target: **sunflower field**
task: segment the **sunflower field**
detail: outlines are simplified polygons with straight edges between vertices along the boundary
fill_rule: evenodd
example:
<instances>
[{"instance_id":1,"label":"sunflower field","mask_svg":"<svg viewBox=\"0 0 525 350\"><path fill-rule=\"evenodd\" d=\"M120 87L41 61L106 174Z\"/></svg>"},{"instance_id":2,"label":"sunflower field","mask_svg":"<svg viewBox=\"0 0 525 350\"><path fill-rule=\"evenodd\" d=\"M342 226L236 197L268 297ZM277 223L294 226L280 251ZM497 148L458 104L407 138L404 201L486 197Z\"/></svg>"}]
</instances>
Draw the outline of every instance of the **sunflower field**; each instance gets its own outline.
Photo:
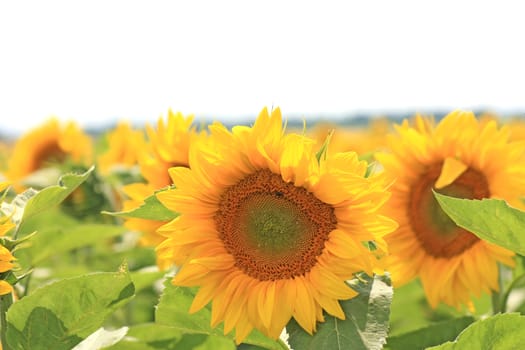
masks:
<instances>
[{"instance_id":1,"label":"sunflower field","mask_svg":"<svg viewBox=\"0 0 525 350\"><path fill-rule=\"evenodd\" d=\"M441 117L415 115L403 119L373 118L359 126L325 122L288 124L280 109L264 109L247 125L226 126L219 122L196 123L193 116L171 111L141 128L123 121L97 135L81 129L76 122L52 118L15 138L0 138L0 328L1 350L57 350L264 349L378 349L397 350L522 349L525 341L525 121L457 110Z\"/></svg>"}]
</instances>

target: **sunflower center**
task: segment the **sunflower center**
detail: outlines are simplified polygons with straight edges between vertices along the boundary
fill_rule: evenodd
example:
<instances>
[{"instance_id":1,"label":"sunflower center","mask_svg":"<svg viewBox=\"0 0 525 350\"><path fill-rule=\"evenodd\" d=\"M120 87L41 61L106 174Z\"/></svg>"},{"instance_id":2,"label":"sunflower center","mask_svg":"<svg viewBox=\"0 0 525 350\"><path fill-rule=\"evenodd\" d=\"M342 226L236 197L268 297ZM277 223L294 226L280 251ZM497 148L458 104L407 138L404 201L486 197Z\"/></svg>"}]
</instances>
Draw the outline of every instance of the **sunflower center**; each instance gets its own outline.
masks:
<instances>
[{"instance_id":1,"label":"sunflower center","mask_svg":"<svg viewBox=\"0 0 525 350\"><path fill-rule=\"evenodd\" d=\"M413 185L410 193L409 208L409 222L420 243L427 253L437 258L449 258L460 254L476 243L479 239L471 233L457 226L440 207L432 192L434 186L442 171L442 164L431 165L427 170ZM473 199L488 198L490 194L488 183L484 175L475 169L469 168L450 184L436 191L442 194L460 198Z\"/></svg>"},{"instance_id":2,"label":"sunflower center","mask_svg":"<svg viewBox=\"0 0 525 350\"><path fill-rule=\"evenodd\" d=\"M249 275L260 280L269 280L286 279L305 274L316 264L317 258L322 252L329 233L336 228L337 221L333 207L321 201L305 189L283 181L280 175L275 174L268 170L260 170L247 176L223 192L215 219L217 229L226 249L234 257L236 266Z\"/></svg>"},{"instance_id":3,"label":"sunflower center","mask_svg":"<svg viewBox=\"0 0 525 350\"><path fill-rule=\"evenodd\" d=\"M50 142L43 146L39 148L34 158L34 162L32 170L34 171L46 166L51 163L52 164L57 164L61 162L66 158L66 154L59 146L57 142Z\"/></svg>"}]
</instances>

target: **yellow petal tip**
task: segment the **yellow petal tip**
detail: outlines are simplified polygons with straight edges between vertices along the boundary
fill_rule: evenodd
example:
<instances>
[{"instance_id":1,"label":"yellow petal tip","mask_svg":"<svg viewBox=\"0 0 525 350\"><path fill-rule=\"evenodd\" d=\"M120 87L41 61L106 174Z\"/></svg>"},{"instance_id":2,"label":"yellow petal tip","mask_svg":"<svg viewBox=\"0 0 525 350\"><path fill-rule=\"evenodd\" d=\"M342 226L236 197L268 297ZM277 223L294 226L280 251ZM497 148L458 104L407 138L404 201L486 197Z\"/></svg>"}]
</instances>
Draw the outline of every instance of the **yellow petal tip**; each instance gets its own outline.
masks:
<instances>
[{"instance_id":1,"label":"yellow petal tip","mask_svg":"<svg viewBox=\"0 0 525 350\"><path fill-rule=\"evenodd\" d=\"M452 183L467 170L468 166L459 160L451 157L447 157L444 162L442 168L441 173L438 179L437 179L434 187L437 189L441 189L451 184Z\"/></svg>"}]
</instances>

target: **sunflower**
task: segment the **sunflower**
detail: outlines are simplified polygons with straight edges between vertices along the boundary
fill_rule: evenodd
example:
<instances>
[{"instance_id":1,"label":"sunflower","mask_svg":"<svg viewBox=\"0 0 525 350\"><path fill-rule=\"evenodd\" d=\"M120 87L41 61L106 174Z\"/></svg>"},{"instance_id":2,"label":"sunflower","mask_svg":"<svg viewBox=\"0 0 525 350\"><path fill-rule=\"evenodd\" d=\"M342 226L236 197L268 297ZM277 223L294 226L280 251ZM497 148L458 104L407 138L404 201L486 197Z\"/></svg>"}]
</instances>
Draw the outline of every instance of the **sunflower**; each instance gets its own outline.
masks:
<instances>
[{"instance_id":1,"label":"sunflower","mask_svg":"<svg viewBox=\"0 0 525 350\"><path fill-rule=\"evenodd\" d=\"M109 133L107 137L108 141L107 151L99 156L98 161L98 166L102 173L106 173L117 167L124 167L129 168L138 164L138 158L145 146L145 142L143 132L139 130L133 130L129 123L125 122L119 122L116 128Z\"/></svg>"},{"instance_id":2,"label":"sunflower","mask_svg":"<svg viewBox=\"0 0 525 350\"><path fill-rule=\"evenodd\" d=\"M161 226L167 222L163 221L151 220L136 218L129 218L125 220L124 226L130 229L142 232L143 234L140 239L140 244L147 246L155 246L163 240L163 236L156 234L156 230ZM128 199L124 201L123 207L123 211L128 211L139 207L144 204L144 199L150 196L152 196L156 189L150 185L143 183L133 183L135 184L126 185L123 189L128 198Z\"/></svg>"},{"instance_id":3,"label":"sunflower","mask_svg":"<svg viewBox=\"0 0 525 350\"><path fill-rule=\"evenodd\" d=\"M193 115L185 116L179 112L175 113L169 110L166 124L163 118L159 118L156 129L149 125L146 129L148 137L148 141L139 156L138 160L141 173L146 183L136 183L124 186L123 191L130 198L123 203L124 210L129 210L141 206L146 198L153 195L155 191L173 184L167 171L172 166L188 166L188 151L191 143L198 135L193 124ZM144 245L155 246L164 240L163 236L156 232L159 227L167 222L134 218L128 218L124 224L127 228L143 233L139 243ZM162 269L167 267L173 263L167 260L158 259L157 263Z\"/></svg>"},{"instance_id":4,"label":"sunflower","mask_svg":"<svg viewBox=\"0 0 525 350\"><path fill-rule=\"evenodd\" d=\"M194 119L193 115L185 116L179 112L175 113L169 110L166 124L162 118L159 118L156 129L149 125L146 127L149 149L140 158L139 163L142 175L156 190L172 184L167 170L171 167L176 166L188 166L188 151L191 143L197 135L195 128L192 124Z\"/></svg>"},{"instance_id":5,"label":"sunflower","mask_svg":"<svg viewBox=\"0 0 525 350\"><path fill-rule=\"evenodd\" d=\"M15 227L15 224L10 220L12 219L8 216L4 216L0 215L0 237L4 236L5 234ZM6 181L0 181L0 195L4 197L4 191L9 187L10 183ZM2 214L2 212L0 209L0 214Z\"/></svg>"},{"instance_id":6,"label":"sunflower","mask_svg":"<svg viewBox=\"0 0 525 350\"><path fill-rule=\"evenodd\" d=\"M180 216L159 229L168 238L158 246L158 253L182 267L172 280L175 285L200 287L189 310L194 313L212 301L211 325L214 327L224 320L224 334L234 329L238 344L255 328L276 339L292 316L311 335L316 329L316 321L324 321L323 311L341 319L346 318L338 301L354 297L357 293L344 282L357 272L364 271L371 274L376 265L376 257L386 249L382 237L397 225L378 211L389 196L381 176L365 177L367 163L359 160L354 152L316 156L314 140L299 134L285 134L279 108L269 112L263 108L253 127L237 126L231 132L218 123L209 126L210 136L191 145L189 153L189 167L176 167L169 170L175 188L156 194L161 202ZM371 253L364 242L374 241L379 249Z\"/></svg>"},{"instance_id":7,"label":"sunflower","mask_svg":"<svg viewBox=\"0 0 525 350\"><path fill-rule=\"evenodd\" d=\"M73 121L62 125L57 118L51 118L47 122L23 135L16 143L8 164L7 178L19 185L22 180L35 171L50 165L55 165L67 159L79 164L86 164L91 160L92 150L91 139Z\"/></svg>"},{"instance_id":8,"label":"sunflower","mask_svg":"<svg viewBox=\"0 0 525 350\"><path fill-rule=\"evenodd\" d=\"M0 216L0 237L2 237L6 235L10 230L16 226L11 220L10 216Z\"/></svg>"},{"instance_id":9,"label":"sunflower","mask_svg":"<svg viewBox=\"0 0 525 350\"><path fill-rule=\"evenodd\" d=\"M15 259L11 253L8 249L1 245L0 246L0 273L2 273L11 270L14 266L12 262ZM12 292L13 288L7 281L0 280L0 295L4 295ZM0 231L2 226L0 225Z\"/></svg>"},{"instance_id":10,"label":"sunflower","mask_svg":"<svg viewBox=\"0 0 525 350\"><path fill-rule=\"evenodd\" d=\"M1 245L0 246L0 273L8 271L12 269L14 265L13 265L12 261L15 260L15 259L9 250L5 247Z\"/></svg>"},{"instance_id":11,"label":"sunflower","mask_svg":"<svg viewBox=\"0 0 525 350\"><path fill-rule=\"evenodd\" d=\"M0 246L0 273L2 273L10 270L14 267L12 261L16 260L8 249L1 245ZM3 236L15 226L9 217L4 216L0 216L0 237ZM6 281L0 279L0 295L8 294L13 290L12 286ZM0 182L0 194L9 186L9 182Z\"/></svg>"},{"instance_id":12,"label":"sunflower","mask_svg":"<svg viewBox=\"0 0 525 350\"><path fill-rule=\"evenodd\" d=\"M380 149L384 148L385 144L385 137L389 130L390 124L386 118L377 118L370 121L366 127L344 127L333 123L323 122L317 124L307 130L307 134L318 141L323 142L331 130L335 130L330 140L330 148L327 152L334 153L350 151L354 151L362 156Z\"/></svg>"},{"instance_id":13,"label":"sunflower","mask_svg":"<svg viewBox=\"0 0 525 350\"><path fill-rule=\"evenodd\" d=\"M8 139L3 139L0 135L0 179L2 179L7 168L7 164L8 156L11 152L11 144Z\"/></svg>"},{"instance_id":14,"label":"sunflower","mask_svg":"<svg viewBox=\"0 0 525 350\"><path fill-rule=\"evenodd\" d=\"M386 174L396 181L391 188L392 196L387 205L388 214L399 222L399 228L385 237L389 247L390 269L394 286L399 286L419 276L430 305L435 308L440 301L459 308L464 304L472 309L471 297L498 290L498 263L513 266L513 252L481 240L473 234L455 225L442 210L432 194L432 190L448 195L467 199L497 198L504 199L513 205L519 205L519 196L524 193L525 168L523 164L524 143L508 142L509 132L507 128L498 129L495 119L478 122L472 112L455 111L447 115L436 127L432 119L416 116L413 127L406 120L396 128L398 134L389 136L390 153L381 153L376 156L384 168Z\"/></svg>"}]
</instances>

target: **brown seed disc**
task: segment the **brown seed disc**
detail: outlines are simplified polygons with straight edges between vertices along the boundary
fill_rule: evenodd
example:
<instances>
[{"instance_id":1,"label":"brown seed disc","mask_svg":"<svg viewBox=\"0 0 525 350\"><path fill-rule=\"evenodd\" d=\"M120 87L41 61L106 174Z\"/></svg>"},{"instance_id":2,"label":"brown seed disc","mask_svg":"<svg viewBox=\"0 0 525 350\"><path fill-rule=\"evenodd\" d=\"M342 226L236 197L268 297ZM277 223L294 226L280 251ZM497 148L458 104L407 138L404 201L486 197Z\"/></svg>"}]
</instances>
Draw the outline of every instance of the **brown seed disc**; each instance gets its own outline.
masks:
<instances>
[{"instance_id":1,"label":"brown seed disc","mask_svg":"<svg viewBox=\"0 0 525 350\"><path fill-rule=\"evenodd\" d=\"M220 199L219 209L215 216L216 227L227 251L234 257L236 266L249 275L259 280L268 280L287 279L305 274L316 264L317 258L322 252L329 233L336 228L337 220L332 206L321 201L305 189L283 181L280 175L272 173L270 170L264 169L251 174L225 190Z\"/></svg>"},{"instance_id":2,"label":"brown seed disc","mask_svg":"<svg viewBox=\"0 0 525 350\"><path fill-rule=\"evenodd\" d=\"M45 166L49 163L59 163L63 161L66 156L65 152L61 149L56 141L52 141L44 145L38 149L34 157L33 165L32 169L33 171L41 168Z\"/></svg>"},{"instance_id":3,"label":"brown seed disc","mask_svg":"<svg viewBox=\"0 0 525 350\"><path fill-rule=\"evenodd\" d=\"M408 214L411 227L421 245L428 254L438 258L450 258L460 254L476 243L479 239L473 234L457 226L446 214L439 205L432 192L433 187L441 172L442 163L430 166L412 186L408 203ZM482 172L469 168L451 184L437 191L442 194L460 198L473 199L490 198L488 182Z\"/></svg>"}]
</instances>

